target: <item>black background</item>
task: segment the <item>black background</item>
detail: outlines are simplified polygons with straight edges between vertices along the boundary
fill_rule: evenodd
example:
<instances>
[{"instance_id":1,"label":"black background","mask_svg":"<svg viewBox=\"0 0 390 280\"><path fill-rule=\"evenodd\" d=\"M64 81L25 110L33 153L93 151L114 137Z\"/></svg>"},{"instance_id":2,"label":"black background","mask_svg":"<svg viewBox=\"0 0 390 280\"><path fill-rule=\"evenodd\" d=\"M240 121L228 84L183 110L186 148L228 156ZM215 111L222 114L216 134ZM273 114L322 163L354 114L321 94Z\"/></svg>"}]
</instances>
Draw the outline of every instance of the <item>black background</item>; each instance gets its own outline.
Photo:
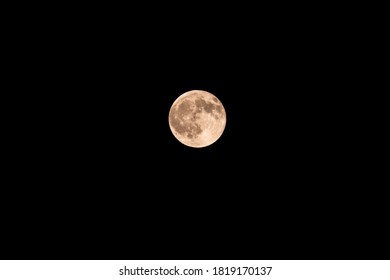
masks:
<instances>
[{"instance_id":1,"label":"black background","mask_svg":"<svg viewBox=\"0 0 390 280\"><path fill-rule=\"evenodd\" d=\"M360 147L362 136L356 132L365 120L357 113L362 96L350 88L358 82L351 71L356 62L347 40L351 30L345 31L315 9L310 13L292 13L279 7L254 10L215 11L195 6L164 16L157 7L139 17L136 9L78 8L67 14L56 8L44 17L37 16L17 27L21 32L15 45L14 84L9 121L18 125L11 125L10 159L6 171L12 179L3 196L6 249L1 250L6 259L354 259L370 259L384 243L379 242L384 221L374 219L372 213L380 213L382 205L370 206L371 194L366 190L373 185ZM206 90L216 95L224 104L227 114L227 126L222 136L214 145L201 149L187 148L174 138L168 126L168 113L171 105L180 94L193 89Z\"/></svg>"}]
</instances>

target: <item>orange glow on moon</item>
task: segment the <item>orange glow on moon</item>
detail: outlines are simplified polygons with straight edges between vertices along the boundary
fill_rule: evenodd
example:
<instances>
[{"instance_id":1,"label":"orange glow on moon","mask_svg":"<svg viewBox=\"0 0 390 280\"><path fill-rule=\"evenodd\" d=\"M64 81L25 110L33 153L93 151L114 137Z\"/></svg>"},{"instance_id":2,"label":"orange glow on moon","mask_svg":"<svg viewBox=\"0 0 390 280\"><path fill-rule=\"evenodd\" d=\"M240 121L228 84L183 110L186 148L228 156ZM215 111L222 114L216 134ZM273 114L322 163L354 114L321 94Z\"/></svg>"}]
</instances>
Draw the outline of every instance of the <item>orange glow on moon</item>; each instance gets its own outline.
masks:
<instances>
[{"instance_id":1,"label":"orange glow on moon","mask_svg":"<svg viewBox=\"0 0 390 280\"><path fill-rule=\"evenodd\" d=\"M169 126L174 136L183 144L190 147L199 148L208 146L214 143L221 137L226 125L226 113L224 107L218 98L209 92L201 90L192 90L182 94L175 100L170 109L169 114Z\"/></svg>"}]
</instances>

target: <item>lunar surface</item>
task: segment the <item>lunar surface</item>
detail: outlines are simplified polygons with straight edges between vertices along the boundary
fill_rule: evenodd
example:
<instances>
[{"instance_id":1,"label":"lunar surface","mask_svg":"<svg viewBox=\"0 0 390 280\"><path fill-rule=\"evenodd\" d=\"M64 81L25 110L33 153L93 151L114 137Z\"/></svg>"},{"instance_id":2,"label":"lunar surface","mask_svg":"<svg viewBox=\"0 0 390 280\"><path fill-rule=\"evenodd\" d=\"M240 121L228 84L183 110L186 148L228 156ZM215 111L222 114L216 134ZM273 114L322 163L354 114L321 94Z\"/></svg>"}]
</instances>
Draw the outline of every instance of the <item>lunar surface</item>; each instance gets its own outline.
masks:
<instances>
[{"instance_id":1,"label":"lunar surface","mask_svg":"<svg viewBox=\"0 0 390 280\"><path fill-rule=\"evenodd\" d=\"M199 148L205 147L210 145L217 141L221 137L226 125L226 113L222 104L218 98L209 92L201 90L191 90L180 95L174 102L169 112L169 126L174 136L183 144L190 147Z\"/></svg>"}]
</instances>

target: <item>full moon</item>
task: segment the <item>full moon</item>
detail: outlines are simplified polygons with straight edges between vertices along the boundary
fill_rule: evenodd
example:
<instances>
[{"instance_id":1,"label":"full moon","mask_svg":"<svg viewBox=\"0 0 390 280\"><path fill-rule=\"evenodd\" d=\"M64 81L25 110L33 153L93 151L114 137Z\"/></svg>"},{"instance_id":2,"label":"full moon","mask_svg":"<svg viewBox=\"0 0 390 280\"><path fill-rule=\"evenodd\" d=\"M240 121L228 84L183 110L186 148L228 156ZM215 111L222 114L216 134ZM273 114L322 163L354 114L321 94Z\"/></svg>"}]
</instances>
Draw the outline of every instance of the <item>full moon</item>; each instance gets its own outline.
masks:
<instances>
[{"instance_id":1,"label":"full moon","mask_svg":"<svg viewBox=\"0 0 390 280\"><path fill-rule=\"evenodd\" d=\"M209 92L201 90L192 90L182 94L175 100L170 109L169 114L169 126L174 136L183 144L190 147L199 148L205 147L210 145L217 141L221 137L226 125L226 113L222 104L218 98Z\"/></svg>"}]
</instances>

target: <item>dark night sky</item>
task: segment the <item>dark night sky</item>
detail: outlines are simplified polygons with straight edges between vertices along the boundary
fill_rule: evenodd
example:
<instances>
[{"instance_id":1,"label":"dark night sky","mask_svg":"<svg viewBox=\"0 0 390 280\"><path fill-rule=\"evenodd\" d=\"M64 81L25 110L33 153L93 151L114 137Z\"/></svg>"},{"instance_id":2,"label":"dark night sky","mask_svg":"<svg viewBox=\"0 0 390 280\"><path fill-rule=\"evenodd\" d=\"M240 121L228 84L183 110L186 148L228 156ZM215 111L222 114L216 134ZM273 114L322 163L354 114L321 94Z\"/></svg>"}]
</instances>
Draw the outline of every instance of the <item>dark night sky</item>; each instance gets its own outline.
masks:
<instances>
[{"instance_id":1,"label":"dark night sky","mask_svg":"<svg viewBox=\"0 0 390 280\"><path fill-rule=\"evenodd\" d=\"M17 152L9 168L15 170L14 185L34 186L19 193L17 205L23 210L14 221L23 224L19 242L22 253L14 258L36 258L35 252L39 247L42 258L101 259L210 259L214 258L225 259L287 259L364 258L350 238L351 234L358 231L362 212L355 207L361 191L350 192L351 178L356 177L358 157L349 133L356 128L345 108L354 102L345 91L347 75L343 72L346 60L340 61L324 26L308 24L292 17L279 21L271 17L246 17L246 23L204 19L177 29L180 19L170 24L139 28L130 19L111 16L111 23L93 24L89 21L74 26L54 27L40 35L36 32L27 40L32 49L21 58L25 79L18 87L28 90L29 94L15 94L18 110L24 113L13 116L20 124L14 143ZM214 145L201 149L191 149L178 142L171 133L168 124L168 114L171 104L180 94L193 89L203 89L215 94L224 104L227 115L227 124L224 134ZM344 250L333 254L342 242Z\"/></svg>"}]
</instances>

